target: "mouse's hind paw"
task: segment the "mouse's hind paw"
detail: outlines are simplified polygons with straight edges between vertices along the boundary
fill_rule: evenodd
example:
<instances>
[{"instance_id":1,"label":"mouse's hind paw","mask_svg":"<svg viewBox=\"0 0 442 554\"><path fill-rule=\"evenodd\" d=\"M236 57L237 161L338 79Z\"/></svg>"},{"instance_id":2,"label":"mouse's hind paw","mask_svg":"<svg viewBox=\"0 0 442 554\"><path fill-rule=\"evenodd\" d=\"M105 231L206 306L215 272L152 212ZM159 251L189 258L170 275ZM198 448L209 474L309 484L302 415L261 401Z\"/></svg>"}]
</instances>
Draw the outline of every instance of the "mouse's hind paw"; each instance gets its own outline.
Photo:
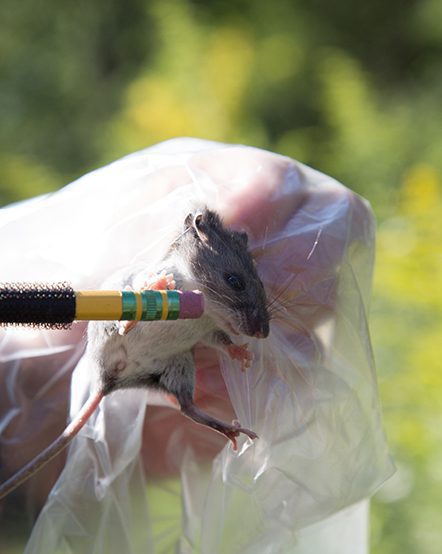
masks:
<instances>
[{"instance_id":1,"label":"mouse's hind paw","mask_svg":"<svg viewBox=\"0 0 442 554\"><path fill-rule=\"evenodd\" d=\"M238 420L234 420L231 426L226 425L223 430L219 429L219 432L221 432L228 438L229 438L232 443L232 447L234 451L237 451L237 443L236 439L241 433L246 435L249 439L254 440L258 438L258 435L254 432L246 428L242 428Z\"/></svg>"},{"instance_id":2,"label":"mouse's hind paw","mask_svg":"<svg viewBox=\"0 0 442 554\"><path fill-rule=\"evenodd\" d=\"M198 423L211 428L228 438L232 443L233 450L237 451L237 438L241 433L246 435L252 440L258 438L257 434L250 430L242 427L238 421L234 420L230 425L207 414L193 404L191 400L187 399L185 402L181 402L181 409L184 414Z\"/></svg>"}]
</instances>

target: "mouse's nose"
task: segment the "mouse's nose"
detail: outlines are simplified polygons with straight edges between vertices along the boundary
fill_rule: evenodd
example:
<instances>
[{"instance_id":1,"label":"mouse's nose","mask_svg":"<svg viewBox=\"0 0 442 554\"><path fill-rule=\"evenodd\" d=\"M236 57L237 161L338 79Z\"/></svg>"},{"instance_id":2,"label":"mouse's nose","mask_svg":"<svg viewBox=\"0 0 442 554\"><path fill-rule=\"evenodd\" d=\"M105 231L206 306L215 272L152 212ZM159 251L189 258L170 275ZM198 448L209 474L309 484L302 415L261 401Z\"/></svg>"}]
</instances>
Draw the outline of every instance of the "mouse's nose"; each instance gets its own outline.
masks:
<instances>
[{"instance_id":1,"label":"mouse's nose","mask_svg":"<svg viewBox=\"0 0 442 554\"><path fill-rule=\"evenodd\" d=\"M266 338L269 333L269 317L266 309L262 310L259 306L255 306L247 312L246 311L245 326L247 335L258 338Z\"/></svg>"},{"instance_id":2,"label":"mouse's nose","mask_svg":"<svg viewBox=\"0 0 442 554\"><path fill-rule=\"evenodd\" d=\"M265 338L268 336L269 332L269 324L267 320L261 318L257 318L254 323L251 335L257 338Z\"/></svg>"}]
</instances>

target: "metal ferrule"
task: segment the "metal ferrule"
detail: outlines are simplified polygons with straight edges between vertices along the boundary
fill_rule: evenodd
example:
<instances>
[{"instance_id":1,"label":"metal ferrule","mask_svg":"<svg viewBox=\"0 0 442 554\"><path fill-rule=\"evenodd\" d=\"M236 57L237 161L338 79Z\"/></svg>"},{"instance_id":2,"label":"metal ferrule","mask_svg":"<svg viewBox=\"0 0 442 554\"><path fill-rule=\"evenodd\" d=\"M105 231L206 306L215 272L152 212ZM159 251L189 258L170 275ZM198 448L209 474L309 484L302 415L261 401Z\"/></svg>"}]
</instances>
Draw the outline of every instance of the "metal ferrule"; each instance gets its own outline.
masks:
<instances>
[{"instance_id":1,"label":"metal ferrule","mask_svg":"<svg viewBox=\"0 0 442 554\"><path fill-rule=\"evenodd\" d=\"M124 290L121 294L122 309L121 320L126 321L131 321L136 320L137 310L137 300L136 293L132 291L128 291Z\"/></svg>"},{"instance_id":2,"label":"metal ferrule","mask_svg":"<svg viewBox=\"0 0 442 554\"><path fill-rule=\"evenodd\" d=\"M167 291L168 307L168 313L166 319L169 320L175 320L179 318L180 312L180 295L178 291L174 290Z\"/></svg>"},{"instance_id":3,"label":"metal ferrule","mask_svg":"<svg viewBox=\"0 0 442 554\"><path fill-rule=\"evenodd\" d=\"M121 320L126 321L144 321L167 320L174 320L178 319L180 312L180 297L178 291L161 291L148 290L140 292L126 291L122 291L122 311Z\"/></svg>"}]
</instances>

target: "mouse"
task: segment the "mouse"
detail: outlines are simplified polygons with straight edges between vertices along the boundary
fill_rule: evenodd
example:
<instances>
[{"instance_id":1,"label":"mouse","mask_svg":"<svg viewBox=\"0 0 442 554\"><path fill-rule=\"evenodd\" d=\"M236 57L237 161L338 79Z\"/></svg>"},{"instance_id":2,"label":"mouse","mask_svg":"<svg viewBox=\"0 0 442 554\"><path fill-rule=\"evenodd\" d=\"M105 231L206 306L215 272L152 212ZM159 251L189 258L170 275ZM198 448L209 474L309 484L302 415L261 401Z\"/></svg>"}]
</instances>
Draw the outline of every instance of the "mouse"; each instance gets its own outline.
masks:
<instances>
[{"instance_id":1,"label":"mouse","mask_svg":"<svg viewBox=\"0 0 442 554\"><path fill-rule=\"evenodd\" d=\"M192 350L199 343L219 350L238 362L243 372L251 365L252 355L246 344L236 344L231 338L243 335L263 339L269 335L270 320L267 297L253 258L249 250L247 233L229 229L215 211L205 208L194 210L183 219L181 228L162 260L155 275L147 276L141 271L127 270L120 273L116 285L119 290L135 288L142 280L142 289L157 289L199 290L204 296L204 312L201 318L145 322L91 321L88 326L86 355L95 368L95 390L77 415L59 437L41 453L0 487L0 498L5 496L56 456L75 436L93 413L103 397L117 390L136 388L156 389L173 398L183 415L223 435L231 441L233 449L237 449L237 437L242 434L253 440L258 438L255 432L241 426L238 421L227 423L208 414L194 404L195 366Z\"/></svg>"}]
</instances>

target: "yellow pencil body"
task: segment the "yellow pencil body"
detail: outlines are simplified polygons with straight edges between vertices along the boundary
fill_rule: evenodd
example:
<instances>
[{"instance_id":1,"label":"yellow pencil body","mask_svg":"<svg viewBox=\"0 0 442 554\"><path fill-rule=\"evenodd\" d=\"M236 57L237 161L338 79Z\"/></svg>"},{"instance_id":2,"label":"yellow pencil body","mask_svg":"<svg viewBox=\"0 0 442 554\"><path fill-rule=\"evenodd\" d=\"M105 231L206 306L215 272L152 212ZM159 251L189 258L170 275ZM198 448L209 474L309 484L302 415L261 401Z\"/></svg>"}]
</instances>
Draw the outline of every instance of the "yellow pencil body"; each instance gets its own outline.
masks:
<instances>
[{"instance_id":1,"label":"yellow pencil body","mask_svg":"<svg viewBox=\"0 0 442 554\"><path fill-rule=\"evenodd\" d=\"M76 320L120 320L122 315L123 310L122 295L121 291L76 291Z\"/></svg>"}]
</instances>

